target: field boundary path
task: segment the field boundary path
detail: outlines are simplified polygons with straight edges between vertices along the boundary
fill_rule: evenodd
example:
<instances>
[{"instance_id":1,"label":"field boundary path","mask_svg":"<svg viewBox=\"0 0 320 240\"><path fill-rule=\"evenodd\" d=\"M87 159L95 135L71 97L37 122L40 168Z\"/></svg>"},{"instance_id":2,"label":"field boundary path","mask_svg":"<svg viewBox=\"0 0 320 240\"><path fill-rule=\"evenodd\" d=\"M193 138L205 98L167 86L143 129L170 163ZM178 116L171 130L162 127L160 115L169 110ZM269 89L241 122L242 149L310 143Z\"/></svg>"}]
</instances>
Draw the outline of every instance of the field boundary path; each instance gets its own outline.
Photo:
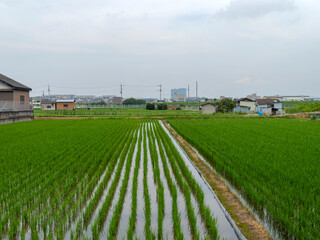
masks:
<instances>
[{"instance_id":1,"label":"field boundary path","mask_svg":"<svg viewBox=\"0 0 320 240\"><path fill-rule=\"evenodd\" d=\"M172 135L178 142L188 155L195 165L201 172L203 176L207 181L213 190L238 227L242 233L247 239L258 240L272 239L266 229L259 223L245 206L241 202L237 195L234 194L228 187L224 180L219 177L216 172L209 167L207 163L200 159L198 155L194 150L191 145L175 132L171 126L164 120L163 123Z\"/></svg>"}]
</instances>

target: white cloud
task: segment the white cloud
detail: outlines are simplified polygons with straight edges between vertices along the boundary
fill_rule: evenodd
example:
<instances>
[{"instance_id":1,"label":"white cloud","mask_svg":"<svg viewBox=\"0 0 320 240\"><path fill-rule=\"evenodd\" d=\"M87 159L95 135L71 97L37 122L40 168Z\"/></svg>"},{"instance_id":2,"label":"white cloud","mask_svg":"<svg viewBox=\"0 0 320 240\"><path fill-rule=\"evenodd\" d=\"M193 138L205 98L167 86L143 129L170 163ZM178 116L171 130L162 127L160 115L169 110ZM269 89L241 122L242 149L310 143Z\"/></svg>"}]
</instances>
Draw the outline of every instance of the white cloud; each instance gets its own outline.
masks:
<instances>
[{"instance_id":1,"label":"white cloud","mask_svg":"<svg viewBox=\"0 0 320 240\"><path fill-rule=\"evenodd\" d=\"M236 80L236 83L240 85L251 86L253 86L264 85L268 83L264 80L260 79L256 79L254 80L249 77L250 76L246 76L240 79Z\"/></svg>"},{"instance_id":2,"label":"white cloud","mask_svg":"<svg viewBox=\"0 0 320 240\"><path fill-rule=\"evenodd\" d=\"M256 18L269 13L276 12L280 12L289 11L295 9L295 6L293 0L237 0L233 0L230 4L226 9L220 11L216 16L222 18L234 19L243 17L250 18Z\"/></svg>"}]
</instances>

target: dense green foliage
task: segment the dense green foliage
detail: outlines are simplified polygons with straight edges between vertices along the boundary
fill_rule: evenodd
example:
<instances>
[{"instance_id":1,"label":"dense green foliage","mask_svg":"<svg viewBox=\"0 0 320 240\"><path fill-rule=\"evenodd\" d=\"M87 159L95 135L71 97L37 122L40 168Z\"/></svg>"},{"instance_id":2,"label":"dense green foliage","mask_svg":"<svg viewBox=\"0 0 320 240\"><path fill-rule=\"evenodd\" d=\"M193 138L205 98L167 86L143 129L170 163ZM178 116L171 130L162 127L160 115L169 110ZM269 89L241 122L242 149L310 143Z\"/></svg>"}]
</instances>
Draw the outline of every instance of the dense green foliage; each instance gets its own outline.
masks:
<instances>
[{"instance_id":1,"label":"dense green foliage","mask_svg":"<svg viewBox=\"0 0 320 240\"><path fill-rule=\"evenodd\" d=\"M164 103L158 103L157 105L157 109L160 110L167 110L168 109L168 105Z\"/></svg>"},{"instance_id":2,"label":"dense green foliage","mask_svg":"<svg viewBox=\"0 0 320 240\"><path fill-rule=\"evenodd\" d=\"M296 113L313 112L320 112L320 101L316 102L312 102L300 103L290 107L288 107L285 109L286 113Z\"/></svg>"},{"instance_id":3,"label":"dense green foliage","mask_svg":"<svg viewBox=\"0 0 320 240\"><path fill-rule=\"evenodd\" d=\"M146 109L149 110L155 110L155 104L153 103L147 103L146 105Z\"/></svg>"},{"instance_id":4,"label":"dense green foliage","mask_svg":"<svg viewBox=\"0 0 320 240\"><path fill-rule=\"evenodd\" d=\"M235 102L231 99L225 98L226 99L219 100L216 102L217 106L218 113L219 112L223 112L221 113L230 112L235 108L236 105Z\"/></svg>"},{"instance_id":5,"label":"dense green foliage","mask_svg":"<svg viewBox=\"0 0 320 240\"><path fill-rule=\"evenodd\" d=\"M0 238L16 239L87 239L117 239L123 234L129 239L133 239L137 236L136 227L140 224L137 214L137 205L143 205L144 229L143 235L150 239L165 239L168 233L164 231L165 201L164 189L170 189L172 211L169 217L172 222L171 235L178 239L184 239L187 233L183 232L180 215L186 211L188 218L188 224L195 239L208 234L211 239L218 239L216 221L202 200L204 194L180 157L166 134L158 122L142 120L83 119L85 120L43 120L5 125L0 125L0 163ZM119 227L122 223L121 217L127 218L124 232L119 233ZM206 230L196 228L198 219L206 226ZM186 209L179 207L178 197L185 201ZM157 191L150 191L149 181L153 181ZM158 219L153 219L151 214L155 205ZM124 212L124 202L130 202L129 211ZM199 213L191 201L192 196L197 202ZM138 180L139 171L142 175L141 182ZM157 225L157 229L151 227L155 221ZM139 189L143 196L138 196ZM149 172L154 176L151 180ZM138 197L143 201L138 203ZM156 203L151 201L156 198Z\"/></svg>"},{"instance_id":6,"label":"dense green foliage","mask_svg":"<svg viewBox=\"0 0 320 240\"><path fill-rule=\"evenodd\" d=\"M124 105L142 105L146 104L146 101L141 99L129 98L125 100L121 103Z\"/></svg>"},{"instance_id":7,"label":"dense green foliage","mask_svg":"<svg viewBox=\"0 0 320 240\"><path fill-rule=\"evenodd\" d=\"M284 237L294 236L298 239L320 239L319 227L320 223L319 215L320 209L320 175L319 162L320 150L319 146L320 138L320 127L319 122L279 119L221 119L211 120L169 120L174 129L200 151L211 165L234 184L262 215L265 209L276 225L279 231L283 233Z\"/></svg>"}]
</instances>

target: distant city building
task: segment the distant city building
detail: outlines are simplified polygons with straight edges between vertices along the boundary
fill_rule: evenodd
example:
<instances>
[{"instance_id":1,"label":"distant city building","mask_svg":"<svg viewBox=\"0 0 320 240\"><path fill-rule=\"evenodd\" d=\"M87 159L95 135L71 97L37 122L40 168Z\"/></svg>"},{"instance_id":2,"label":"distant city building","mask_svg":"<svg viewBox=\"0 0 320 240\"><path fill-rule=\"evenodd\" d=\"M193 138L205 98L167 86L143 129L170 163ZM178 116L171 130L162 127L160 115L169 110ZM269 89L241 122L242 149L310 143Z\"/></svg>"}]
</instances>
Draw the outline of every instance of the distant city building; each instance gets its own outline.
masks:
<instances>
[{"instance_id":1,"label":"distant city building","mask_svg":"<svg viewBox=\"0 0 320 240\"><path fill-rule=\"evenodd\" d=\"M254 101L257 99L261 99L261 96L257 96L257 94L255 93L248 95L245 97Z\"/></svg>"},{"instance_id":2,"label":"distant city building","mask_svg":"<svg viewBox=\"0 0 320 240\"><path fill-rule=\"evenodd\" d=\"M282 96L282 101L306 101L311 99L309 98L311 97L302 95L300 96Z\"/></svg>"},{"instance_id":3,"label":"distant city building","mask_svg":"<svg viewBox=\"0 0 320 240\"><path fill-rule=\"evenodd\" d=\"M123 102L123 98L121 97L113 97L112 99L112 103L122 103Z\"/></svg>"},{"instance_id":4,"label":"distant city building","mask_svg":"<svg viewBox=\"0 0 320 240\"><path fill-rule=\"evenodd\" d=\"M174 95L174 99L172 99L176 102L186 102L186 95L180 94L175 93Z\"/></svg>"},{"instance_id":5,"label":"distant city building","mask_svg":"<svg viewBox=\"0 0 320 240\"><path fill-rule=\"evenodd\" d=\"M273 96L264 96L263 99L276 99L280 101L306 101L310 100L310 97L309 96L299 95L293 96L295 95L291 96L282 96L277 95Z\"/></svg>"},{"instance_id":6,"label":"distant city building","mask_svg":"<svg viewBox=\"0 0 320 240\"><path fill-rule=\"evenodd\" d=\"M227 99L231 99L232 100L234 98L230 97L220 96L220 100Z\"/></svg>"},{"instance_id":7,"label":"distant city building","mask_svg":"<svg viewBox=\"0 0 320 240\"><path fill-rule=\"evenodd\" d=\"M158 102L156 101L159 99L155 98L143 98L141 99L147 102L152 103Z\"/></svg>"},{"instance_id":8,"label":"distant city building","mask_svg":"<svg viewBox=\"0 0 320 240\"><path fill-rule=\"evenodd\" d=\"M185 89L187 88L181 88L177 89L171 89L171 99L174 100L175 96L175 94L180 95L184 95L186 97L187 90Z\"/></svg>"}]
</instances>

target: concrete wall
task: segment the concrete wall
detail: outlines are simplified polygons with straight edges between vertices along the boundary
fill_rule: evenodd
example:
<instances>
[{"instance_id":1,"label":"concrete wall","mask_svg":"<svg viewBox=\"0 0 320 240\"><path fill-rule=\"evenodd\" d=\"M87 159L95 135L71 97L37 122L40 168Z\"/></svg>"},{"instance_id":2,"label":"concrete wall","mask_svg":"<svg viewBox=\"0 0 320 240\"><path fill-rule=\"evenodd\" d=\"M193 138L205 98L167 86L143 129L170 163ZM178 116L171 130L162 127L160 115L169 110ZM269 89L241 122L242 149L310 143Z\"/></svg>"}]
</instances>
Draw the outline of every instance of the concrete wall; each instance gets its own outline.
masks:
<instances>
[{"instance_id":1,"label":"concrete wall","mask_svg":"<svg viewBox=\"0 0 320 240\"><path fill-rule=\"evenodd\" d=\"M56 110L56 108L55 103L45 103L47 104L43 103L41 105L41 110Z\"/></svg>"},{"instance_id":2,"label":"concrete wall","mask_svg":"<svg viewBox=\"0 0 320 240\"><path fill-rule=\"evenodd\" d=\"M203 115L204 114L212 114L216 112L216 110L215 106L211 105L206 105L201 107L203 108L201 110Z\"/></svg>"},{"instance_id":3,"label":"concrete wall","mask_svg":"<svg viewBox=\"0 0 320 240\"><path fill-rule=\"evenodd\" d=\"M34 114L33 110L28 110L26 111L16 111L0 112L0 124L10 123L17 122L26 121L30 121L34 119Z\"/></svg>"},{"instance_id":4,"label":"concrete wall","mask_svg":"<svg viewBox=\"0 0 320 240\"><path fill-rule=\"evenodd\" d=\"M256 110L256 104L255 102L241 101L240 102L240 106L245 107L247 107L251 109L247 111L251 112L255 112Z\"/></svg>"}]
</instances>

